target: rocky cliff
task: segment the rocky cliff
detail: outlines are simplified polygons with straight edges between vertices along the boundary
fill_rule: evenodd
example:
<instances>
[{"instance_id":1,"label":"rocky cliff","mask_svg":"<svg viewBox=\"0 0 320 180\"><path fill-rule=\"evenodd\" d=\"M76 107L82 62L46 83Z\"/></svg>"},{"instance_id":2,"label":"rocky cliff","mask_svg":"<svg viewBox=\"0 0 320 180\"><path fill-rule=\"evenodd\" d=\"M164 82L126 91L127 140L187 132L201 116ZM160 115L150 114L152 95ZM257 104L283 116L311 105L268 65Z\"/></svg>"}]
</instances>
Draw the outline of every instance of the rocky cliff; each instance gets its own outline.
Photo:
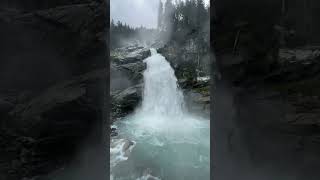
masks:
<instances>
[{"instance_id":1,"label":"rocky cliff","mask_svg":"<svg viewBox=\"0 0 320 180\"><path fill-rule=\"evenodd\" d=\"M212 44L216 53L216 61L219 72L217 76L214 91L213 130L212 142L215 148L213 154L215 179L293 179L317 179L320 174L316 169L319 165L319 144L320 126L318 119L319 115L319 88L320 78L319 47L315 46L304 45L290 41L282 30L281 13L276 14L279 4L270 2L262 2L258 4L250 1L251 12L240 8L234 12L228 11L236 6L220 1L216 8L217 15L212 24L216 30ZM237 1L243 8L248 5L243 1ZM262 5L265 9L258 13ZM231 168L233 173L228 174Z\"/></svg>"},{"instance_id":2,"label":"rocky cliff","mask_svg":"<svg viewBox=\"0 0 320 180\"><path fill-rule=\"evenodd\" d=\"M87 179L102 176L99 166L103 167L96 156L102 155L102 129L103 99L107 74L106 62L107 58L106 33L106 9L107 5L102 1L50 1L46 2L34 1L26 3L19 1L3 2L0 12L0 55L1 59L0 66L0 114L1 118L0 127L1 150L0 161L0 179L27 179L32 178L41 179L46 178ZM83 164L92 164L93 170ZM83 158L86 156L93 156L88 159Z\"/></svg>"},{"instance_id":3,"label":"rocky cliff","mask_svg":"<svg viewBox=\"0 0 320 180\"><path fill-rule=\"evenodd\" d=\"M150 49L136 45L125 47L116 49L111 52L111 99L112 106L111 117L112 121L116 121L119 118L123 117L128 114L133 112L140 104L142 98L143 88L143 72L146 68L146 64L142 61L146 58L150 56ZM205 117L209 117L210 100L209 87L209 83L210 79L207 77L209 72L203 72L202 77L197 78L198 75L196 66L197 60L201 58L201 61L207 61L209 57L207 53L202 53L199 58L195 46L188 46L181 48L180 46L162 45L160 46L155 46L159 53L166 57L166 58L171 64L175 71L178 81L180 87L184 92L186 103L190 111Z\"/></svg>"}]
</instances>

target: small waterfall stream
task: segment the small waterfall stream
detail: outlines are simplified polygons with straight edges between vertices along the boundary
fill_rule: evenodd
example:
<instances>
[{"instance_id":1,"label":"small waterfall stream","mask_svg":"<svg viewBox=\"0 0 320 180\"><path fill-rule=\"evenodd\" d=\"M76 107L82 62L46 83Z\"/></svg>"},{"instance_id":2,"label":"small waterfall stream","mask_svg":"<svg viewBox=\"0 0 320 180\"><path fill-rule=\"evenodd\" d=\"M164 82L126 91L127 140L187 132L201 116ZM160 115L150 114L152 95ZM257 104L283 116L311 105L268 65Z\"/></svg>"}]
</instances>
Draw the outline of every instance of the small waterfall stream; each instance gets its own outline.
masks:
<instances>
[{"instance_id":1,"label":"small waterfall stream","mask_svg":"<svg viewBox=\"0 0 320 180\"><path fill-rule=\"evenodd\" d=\"M112 139L113 146L110 150L111 158L111 178L115 180L155 180L159 179L166 180L209 180L210 176L210 129L209 120L203 119L193 116L187 112L182 91L178 87L176 78L174 72L169 63L162 55L157 53L155 49L151 49L151 56L143 61L147 64L147 68L144 72L144 89L141 107L138 107L132 115L126 117L115 124L118 127L119 135L118 139ZM130 148L123 152L125 146Z\"/></svg>"}]
</instances>

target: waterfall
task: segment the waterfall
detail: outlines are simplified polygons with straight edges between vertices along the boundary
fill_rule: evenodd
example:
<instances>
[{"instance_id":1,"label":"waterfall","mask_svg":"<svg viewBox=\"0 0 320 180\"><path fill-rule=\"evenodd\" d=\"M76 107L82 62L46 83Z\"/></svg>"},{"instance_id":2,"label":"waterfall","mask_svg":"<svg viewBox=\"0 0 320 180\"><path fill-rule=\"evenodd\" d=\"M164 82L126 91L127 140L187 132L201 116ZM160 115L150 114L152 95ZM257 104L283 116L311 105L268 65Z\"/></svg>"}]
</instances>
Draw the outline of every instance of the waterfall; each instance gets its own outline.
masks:
<instances>
[{"instance_id":1,"label":"waterfall","mask_svg":"<svg viewBox=\"0 0 320 180\"><path fill-rule=\"evenodd\" d=\"M144 87L141 107L137 108L136 112L131 118L130 116L131 121L127 123L136 126L132 128L135 130L134 136L144 138L148 136L152 137L151 140L152 143L162 144L166 141L174 142L189 141L187 142L193 141L198 142L200 137L194 135L190 136L196 128L203 125L203 123L194 119L187 111L185 107L184 97L182 92L178 85L174 70L166 59L154 49L150 49L152 55L144 60L147 65L147 67L143 74L144 80Z\"/></svg>"},{"instance_id":2,"label":"waterfall","mask_svg":"<svg viewBox=\"0 0 320 180\"><path fill-rule=\"evenodd\" d=\"M141 106L137 107L136 111L115 124L119 129L119 135L120 139L114 141L111 151L111 171L113 179L126 180L158 179L167 180L192 180L199 179L208 180L210 173L209 165L210 153L210 138L209 121L191 115L185 108L184 96L178 85L174 70L166 59L154 49L150 49L151 55L143 61L148 65L143 74L144 80L144 88ZM131 149L126 152L122 152L126 142L122 139L128 139L134 143Z\"/></svg>"},{"instance_id":3,"label":"waterfall","mask_svg":"<svg viewBox=\"0 0 320 180\"><path fill-rule=\"evenodd\" d=\"M168 61L154 49L151 49L151 56L143 61L147 64L147 68L144 72L144 88L142 105L141 110L143 114L148 113L158 116L164 116L173 118L179 120L182 116L184 112L184 102L183 95L177 84L177 79L175 76L174 71L171 67Z\"/></svg>"}]
</instances>

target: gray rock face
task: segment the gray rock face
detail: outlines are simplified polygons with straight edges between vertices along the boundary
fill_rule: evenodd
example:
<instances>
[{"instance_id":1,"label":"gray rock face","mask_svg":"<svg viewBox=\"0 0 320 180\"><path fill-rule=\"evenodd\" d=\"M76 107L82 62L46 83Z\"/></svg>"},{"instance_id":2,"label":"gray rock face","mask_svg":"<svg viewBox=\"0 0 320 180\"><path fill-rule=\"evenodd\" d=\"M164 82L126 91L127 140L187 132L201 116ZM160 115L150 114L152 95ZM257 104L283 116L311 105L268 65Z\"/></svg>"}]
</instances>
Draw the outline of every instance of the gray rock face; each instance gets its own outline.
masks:
<instances>
[{"instance_id":1,"label":"gray rock face","mask_svg":"<svg viewBox=\"0 0 320 180\"><path fill-rule=\"evenodd\" d=\"M122 91L114 92L115 93L111 94L112 102L112 107L111 118L113 122L114 120L115 122L116 118L123 117L128 114L132 112L138 106L142 99L143 84L138 84L140 85L136 85Z\"/></svg>"},{"instance_id":2,"label":"gray rock face","mask_svg":"<svg viewBox=\"0 0 320 180\"><path fill-rule=\"evenodd\" d=\"M1 84L0 99L0 111L1 121L5 121L5 126L0 125L0 138L6 137L4 142L8 148L1 148L0 161L6 163L0 165L0 178L16 180L46 174L64 166L72 160L79 149L88 148L84 143L85 139L95 136L90 143L90 161L94 159L91 153L97 149L91 148L98 146L102 131L101 126L97 129L97 124L101 121L102 107L100 90L102 90L107 76L107 69L102 69L106 62L106 43L105 39L106 27L106 5L103 1L87 0L63 1L47 2L34 0L23 3L13 0L11 5L7 7L1 6L0 13L0 55L1 59L0 66L0 80ZM14 90L13 98L2 91L2 89ZM31 141L20 141L21 138L34 140ZM93 177L99 173L92 173Z\"/></svg>"},{"instance_id":3,"label":"gray rock face","mask_svg":"<svg viewBox=\"0 0 320 180\"><path fill-rule=\"evenodd\" d=\"M313 42L317 37L309 33L314 30L305 31L306 21L304 20L305 16L314 16L310 13L302 16L296 12L312 7L290 8L299 7L305 2L285 1L288 10L284 16L294 19L295 25L291 26L286 30L293 32L288 39L282 34L271 29L279 23L279 19L284 18L283 14L277 14L275 9L283 7L280 1L262 1L258 2L243 0L232 3L228 0L216 4L217 18L223 17L225 19L217 19L218 24L212 25L217 29L212 46L216 49L217 59L217 65L221 74L220 78L216 78L215 89L213 96L214 100L212 139L216 144L213 175L218 179L290 179L294 177L298 180L303 180L307 176L317 179L320 175L318 170L319 162L319 143L316 139L319 135L319 127L317 119L319 115L319 72L319 63L318 52L312 48L300 48L305 42ZM242 28L234 28L234 23L246 20L251 26L245 28L246 32L241 32L237 53L232 52L235 40L234 34L235 29L242 30ZM249 3L252 10L249 14L240 12L246 10ZM228 11L234 9L235 3L245 8L238 8L234 11ZM228 174L231 167L234 173ZM258 173L251 173L258 169Z\"/></svg>"},{"instance_id":4,"label":"gray rock face","mask_svg":"<svg viewBox=\"0 0 320 180\"><path fill-rule=\"evenodd\" d=\"M89 3L85 4L81 4L59 7L27 13L23 12L6 13L0 17L0 27L1 25L0 35L3 40L5 45L1 45L1 52L2 62L0 68L0 80L2 83L2 87L15 88L23 88L27 90L43 89L59 81L70 78L74 75L79 75L100 67L105 63L102 56L105 50L105 22L104 5L97 3ZM4 78L8 77L16 77L10 81ZM21 62L21 57L26 60ZM32 42L32 47L29 42Z\"/></svg>"},{"instance_id":5,"label":"gray rock face","mask_svg":"<svg viewBox=\"0 0 320 180\"><path fill-rule=\"evenodd\" d=\"M205 118L209 119L210 117L210 95L202 93L196 91L191 89L192 90L187 90L185 93L187 107L189 111L190 112Z\"/></svg>"},{"instance_id":6,"label":"gray rock face","mask_svg":"<svg viewBox=\"0 0 320 180\"><path fill-rule=\"evenodd\" d=\"M320 48L314 49L311 48L307 49L280 49L279 54L279 58L281 63L292 63L297 62L308 63L308 61L311 61L319 57L320 57Z\"/></svg>"},{"instance_id":7,"label":"gray rock face","mask_svg":"<svg viewBox=\"0 0 320 180\"><path fill-rule=\"evenodd\" d=\"M111 52L111 87L112 107L111 118L113 122L118 118L123 117L128 114L132 112L138 105L142 99L143 77L143 72L146 68L146 64L142 61L146 58L150 56L150 50L146 48L135 45L127 47L119 48Z\"/></svg>"},{"instance_id":8,"label":"gray rock face","mask_svg":"<svg viewBox=\"0 0 320 180\"><path fill-rule=\"evenodd\" d=\"M111 91L119 90L123 90L137 84L143 83L143 72L146 68L146 64L142 62L144 59L150 56L150 50L139 46L130 46L128 47L121 48L114 50L111 54L111 73L110 71L111 79Z\"/></svg>"},{"instance_id":9,"label":"gray rock face","mask_svg":"<svg viewBox=\"0 0 320 180\"><path fill-rule=\"evenodd\" d=\"M97 70L74 78L74 79L62 82L56 85L49 88L39 96L38 96L23 104L16 105L16 106L10 113L11 116L15 116L23 121L31 117L40 116L44 114L48 111L56 107L76 100L81 97L85 97L89 90L88 91L89 86L87 86L88 82L93 82L103 78L106 76L106 68L101 70Z\"/></svg>"},{"instance_id":10,"label":"gray rock face","mask_svg":"<svg viewBox=\"0 0 320 180\"><path fill-rule=\"evenodd\" d=\"M120 72L124 77L122 78L125 78L129 80L130 81L135 84L142 83L143 79L143 72L146 68L146 64L141 61L139 61L134 63L129 63L120 65L112 66L115 71L117 71L113 73L115 74L111 74L111 76L115 75L118 71L118 73Z\"/></svg>"},{"instance_id":11,"label":"gray rock face","mask_svg":"<svg viewBox=\"0 0 320 180\"><path fill-rule=\"evenodd\" d=\"M169 43L162 47L158 49L158 52L162 54L168 60L175 71L175 74L178 79L185 79L189 81L195 80L199 75L208 76L210 73L211 62L209 54L209 50L203 48L200 52L200 46L204 46L199 44L195 43L195 40L191 39L185 44L180 45L173 43Z\"/></svg>"},{"instance_id":12,"label":"gray rock face","mask_svg":"<svg viewBox=\"0 0 320 180\"><path fill-rule=\"evenodd\" d=\"M150 55L150 50L137 46L131 46L117 49L111 53L113 58L111 66L111 81L114 79L111 83L113 107L112 114L112 119L125 116L127 114L133 111L140 102L141 101L143 77L143 72L146 68L146 64L141 61ZM160 43L153 45L161 47L158 52L165 56L172 66L178 65L174 68L178 77L179 86L183 89L188 89L185 91L193 91L201 97L198 98L190 97L190 111L196 111L207 117L209 116L210 99L209 94L209 80L204 81L196 78L195 66L192 64L193 62L192 58L196 56L194 46L186 46L184 50L186 51L188 55L182 54L180 49L175 49L176 47L167 46L165 47ZM188 72L188 68L194 70L194 72ZM186 97L191 94L186 93ZM186 76L186 78L182 77ZM190 74L183 74L188 73Z\"/></svg>"},{"instance_id":13,"label":"gray rock face","mask_svg":"<svg viewBox=\"0 0 320 180\"><path fill-rule=\"evenodd\" d=\"M128 47L117 49L113 52L111 54L111 61L115 63L120 65L122 64L135 63L139 61L141 61L151 55L150 50L147 48L137 47L133 46L135 47Z\"/></svg>"},{"instance_id":14,"label":"gray rock face","mask_svg":"<svg viewBox=\"0 0 320 180\"><path fill-rule=\"evenodd\" d=\"M220 62L220 69L222 76L221 80L217 81L218 84L214 96L214 104L216 108L214 112L214 128L215 135L215 141L230 145L220 146L220 156L225 158L219 158L217 163L228 162L239 162L233 167L242 169L241 165L247 163L247 168L249 171L258 166L267 167L264 171L269 172L276 172L279 168L284 169L285 173L303 180L305 175L311 173L314 177L318 177L319 173L310 171L305 169L315 169L320 164L313 159L318 159L320 145L318 139L320 132L319 120L315 120L319 117L319 81L320 65L318 59L318 51L309 49L286 49L280 51L278 56L280 61L272 68L268 68L268 63L264 64L258 64L252 61L226 64ZM252 69L259 69L261 66L265 68L264 73L258 74L247 70L248 66ZM230 168L229 164L224 164L220 166L221 170ZM230 134L222 132L220 129L230 129ZM271 178L267 173L260 176ZM216 61L221 61L226 60L220 57ZM279 158L283 160L279 163L275 163ZM311 158L306 161L305 156Z\"/></svg>"},{"instance_id":15,"label":"gray rock face","mask_svg":"<svg viewBox=\"0 0 320 180\"><path fill-rule=\"evenodd\" d=\"M9 138L12 144L7 144L6 146L17 148L16 152L18 157L16 166L8 168L14 171L17 175L33 176L39 173L47 173L59 166L63 166L67 161L71 160L73 154L77 151L77 147L83 143L83 139L89 137L89 133L95 129L95 122L99 115L98 113L100 108L96 106L90 94L94 87L90 86L91 83L96 83L105 78L106 74L106 69L100 69L74 78L55 85L49 88L40 95L34 97L19 104L10 105L10 110L6 119L6 127L10 128L9 134L14 133ZM25 169L25 172L20 172L20 169Z\"/></svg>"}]
</instances>

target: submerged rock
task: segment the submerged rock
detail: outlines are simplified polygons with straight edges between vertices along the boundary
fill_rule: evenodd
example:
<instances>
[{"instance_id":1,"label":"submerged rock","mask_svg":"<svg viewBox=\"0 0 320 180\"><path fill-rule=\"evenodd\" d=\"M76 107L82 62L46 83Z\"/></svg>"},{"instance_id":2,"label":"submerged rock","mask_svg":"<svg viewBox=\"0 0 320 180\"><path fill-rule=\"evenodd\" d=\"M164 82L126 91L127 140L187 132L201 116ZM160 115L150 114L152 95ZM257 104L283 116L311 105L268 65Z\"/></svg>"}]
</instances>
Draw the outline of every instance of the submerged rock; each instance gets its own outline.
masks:
<instances>
[{"instance_id":1,"label":"submerged rock","mask_svg":"<svg viewBox=\"0 0 320 180\"><path fill-rule=\"evenodd\" d=\"M109 135L112 137L118 136L118 133L116 128L112 127L110 129L111 134Z\"/></svg>"}]
</instances>

